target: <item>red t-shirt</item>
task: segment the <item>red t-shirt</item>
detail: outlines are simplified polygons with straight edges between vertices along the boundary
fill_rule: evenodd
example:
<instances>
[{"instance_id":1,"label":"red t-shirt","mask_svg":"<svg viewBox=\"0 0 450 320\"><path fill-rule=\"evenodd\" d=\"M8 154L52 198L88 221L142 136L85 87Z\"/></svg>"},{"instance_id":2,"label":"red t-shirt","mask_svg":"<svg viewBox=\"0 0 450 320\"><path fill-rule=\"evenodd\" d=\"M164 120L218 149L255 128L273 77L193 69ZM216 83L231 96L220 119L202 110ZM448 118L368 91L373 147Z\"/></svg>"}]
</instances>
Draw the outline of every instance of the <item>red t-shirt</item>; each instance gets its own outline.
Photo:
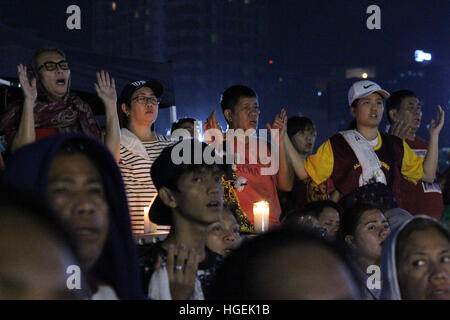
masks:
<instances>
[{"instance_id":1,"label":"red t-shirt","mask_svg":"<svg viewBox=\"0 0 450 320\"><path fill-rule=\"evenodd\" d=\"M431 184L420 181L416 184L413 183L405 179L401 179L400 186L400 207L415 215L424 214L439 220L444 209L444 206L442 192L437 182ZM424 158L427 152L428 144L426 141L416 136L415 140L406 140L406 142L416 154Z\"/></svg>"},{"instance_id":2,"label":"red t-shirt","mask_svg":"<svg viewBox=\"0 0 450 320\"><path fill-rule=\"evenodd\" d=\"M254 225L253 212L253 206L254 202L263 201L267 201L269 204L269 228L273 227L279 224L279 219L281 214L281 210L277 190L277 182L276 175L261 175L261 168L265 167L269 168L270 164L265 165L260 163L259 156L256 164L251 164L249 159L257 159L255 154L249 154L249 144L245 144L245 164L236 164L236 175L239 177L244 177L247 179L247 183L242 191L238 191L236 192L241 208L246 215L250 223ZM267 152L270 156L270 148L267 146Z\"/></svg>"}]
</instances>

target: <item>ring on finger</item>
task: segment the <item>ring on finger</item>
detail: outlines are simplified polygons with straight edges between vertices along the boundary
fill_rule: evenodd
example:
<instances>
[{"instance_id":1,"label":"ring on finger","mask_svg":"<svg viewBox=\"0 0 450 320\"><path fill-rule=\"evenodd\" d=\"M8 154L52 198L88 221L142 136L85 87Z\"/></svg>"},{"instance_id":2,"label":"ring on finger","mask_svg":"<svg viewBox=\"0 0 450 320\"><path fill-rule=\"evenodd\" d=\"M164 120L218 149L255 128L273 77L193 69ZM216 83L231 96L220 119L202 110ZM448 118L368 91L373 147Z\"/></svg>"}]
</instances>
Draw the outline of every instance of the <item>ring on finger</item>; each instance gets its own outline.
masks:
<instances>
[{"instance_id":1,"label":"ring on finger","mask_svg":"<svg viewBox=\"0 0 450 320\"><path fill-rule=\"evenodd\" d=\"M176 265L175 268L175 270L182 270L183 268L184 267L180 265Z\"/></svg>"}]
</instances>

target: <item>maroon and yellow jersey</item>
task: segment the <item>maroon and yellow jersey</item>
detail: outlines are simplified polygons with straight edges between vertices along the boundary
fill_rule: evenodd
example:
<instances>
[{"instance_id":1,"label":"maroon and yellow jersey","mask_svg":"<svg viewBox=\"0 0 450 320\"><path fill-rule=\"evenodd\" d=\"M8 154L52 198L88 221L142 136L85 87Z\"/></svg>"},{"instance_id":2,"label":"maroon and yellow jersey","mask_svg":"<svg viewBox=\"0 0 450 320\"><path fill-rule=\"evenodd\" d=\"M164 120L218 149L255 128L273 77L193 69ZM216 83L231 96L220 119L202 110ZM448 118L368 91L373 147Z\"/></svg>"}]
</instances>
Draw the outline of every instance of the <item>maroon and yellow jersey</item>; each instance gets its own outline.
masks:
<instances>
[{"instance_id":1,"label":"maroon and yellow jersey","mask_svg":"<svg viewBox=\"0 0 450 320\"><path fill-rule=\"evenodd\" d=\"M399 205L413 215L425 214L439 220L444 209L444 205L442 192L437 181L432 184L421 181L415 185L409 181L402 179L400 184L401 202ZM408 140L404 140L419 157L424 158L427 152L428 147L428 143L424 140L418 137L414 141Z\"/></svg>"},{"instance_id":2,"label":"maroon and yellow jersey","mask_svg":"<svg viewBox=\"0 0 450 320\"><path fill-rule=\"evenodd\" d=\"M320 184L330 178L331 178L337 190L345 196L359 187L359 178L362 173L362 168L355 154L350 146L341 134L336 134L321 145L315 154L310 156L305 162L305 168L308 174L316 184ZM395 136L378 132L378 143L373 149L380 160L387 183L390 186L395 198L399 200L400 196L399 191L399 185L401 176L415 184L420 180L423 174L423 158L418 157L405 142Z\"/></svg>"}]
</instances>

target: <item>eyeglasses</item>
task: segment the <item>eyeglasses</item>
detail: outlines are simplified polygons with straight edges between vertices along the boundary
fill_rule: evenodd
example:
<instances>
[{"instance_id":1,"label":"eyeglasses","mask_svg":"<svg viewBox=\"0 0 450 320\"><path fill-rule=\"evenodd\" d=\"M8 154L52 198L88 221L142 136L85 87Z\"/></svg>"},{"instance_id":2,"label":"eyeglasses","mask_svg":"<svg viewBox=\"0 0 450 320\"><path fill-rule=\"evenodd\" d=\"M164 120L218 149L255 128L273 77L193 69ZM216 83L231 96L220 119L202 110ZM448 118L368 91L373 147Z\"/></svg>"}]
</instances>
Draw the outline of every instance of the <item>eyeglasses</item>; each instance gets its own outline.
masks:
<instances>
[{"instance_id":1,"label":"eyeglasses","mask_svg":"<svg viewBox=\"0 0 450 320\"><path fill-rule=\"evenodd\" d=\"M43 63L38 69L39 70L41 70L44 66L47 71L53 71L57 69L57 67L58 65L61 70L68 70L70 67L70 62L66 61L67 60L63 60L59 62L51 62L51 61Z\"/></svg>"},{"instance_id":2,"label":"eyeglasses","mask_svg":"<svg viewBox=\"0 0 450 320\"><path fill-rule=\"evenodd\" d=\"M143 104L147 104L149 103L153 105L159 105L161 101L158 99L154 97L151 97L139 96L134 98L131 100L136 100L138 103Z\"/></svg>"}]
</instances>

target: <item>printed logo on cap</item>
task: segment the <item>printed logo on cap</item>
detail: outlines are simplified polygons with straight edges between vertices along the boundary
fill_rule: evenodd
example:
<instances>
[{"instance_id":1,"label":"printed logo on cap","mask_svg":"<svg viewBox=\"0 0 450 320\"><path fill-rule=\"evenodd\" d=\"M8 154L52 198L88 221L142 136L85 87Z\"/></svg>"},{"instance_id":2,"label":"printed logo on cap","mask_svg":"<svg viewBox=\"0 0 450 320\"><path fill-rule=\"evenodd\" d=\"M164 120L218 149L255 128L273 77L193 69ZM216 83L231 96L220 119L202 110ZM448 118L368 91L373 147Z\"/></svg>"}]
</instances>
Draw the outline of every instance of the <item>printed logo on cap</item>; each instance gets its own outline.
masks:
<instances>
[{"instance_id":1,"label":"printed logo on cap","mask_svg":"<svg viewBox=\"0 0 450 320\"><path fill-rule=\"evenodd\" d=\"M134 86L139 86L145 84L146 81L142 80L138 81L136 81L131 84Z\"/></svg>"}]
</instances>

